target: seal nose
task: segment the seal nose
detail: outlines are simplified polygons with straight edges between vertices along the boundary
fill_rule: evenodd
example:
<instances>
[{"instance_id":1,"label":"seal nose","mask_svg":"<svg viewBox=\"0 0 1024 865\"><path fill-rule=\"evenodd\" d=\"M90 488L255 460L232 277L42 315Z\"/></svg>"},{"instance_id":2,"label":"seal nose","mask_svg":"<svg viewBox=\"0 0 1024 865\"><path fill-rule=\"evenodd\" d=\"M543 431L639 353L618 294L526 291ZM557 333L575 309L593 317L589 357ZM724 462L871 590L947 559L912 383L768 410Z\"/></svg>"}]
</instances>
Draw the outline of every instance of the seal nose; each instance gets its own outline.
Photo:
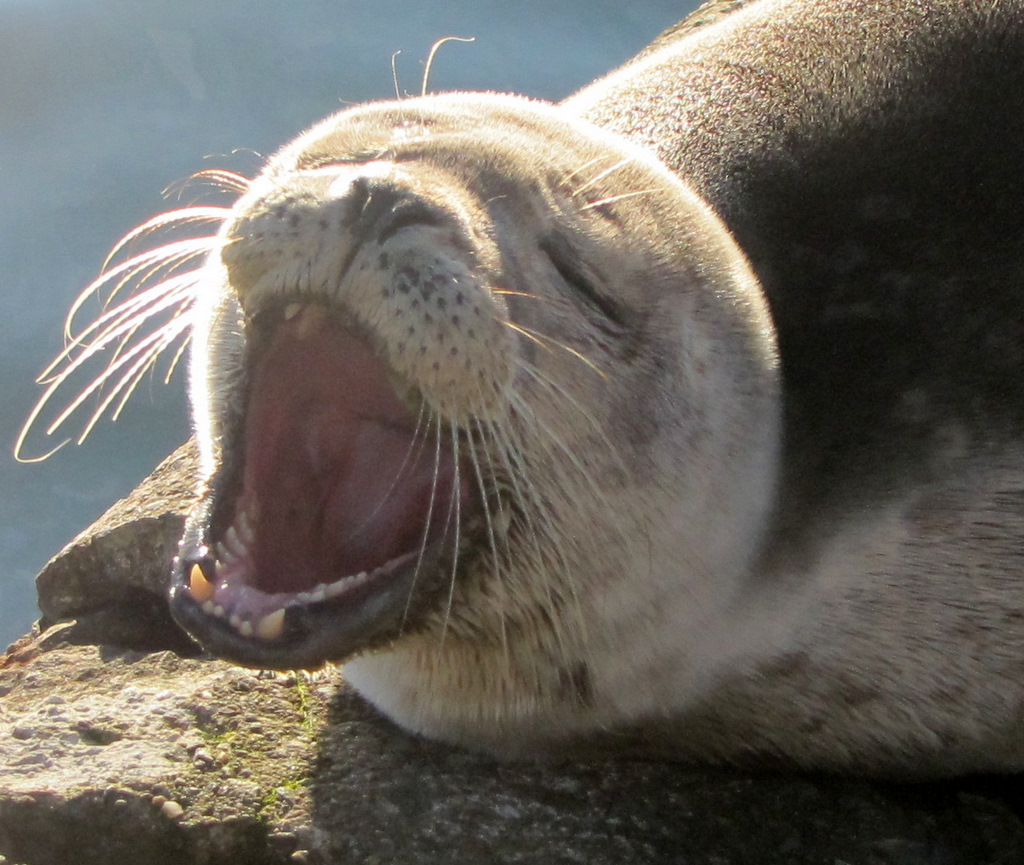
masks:
<instances>
[{"instance_id":1,"label":"seal nose","mask_svg":"<svg viewBox=\"0 0 1024 865\"><path fill-rule=\"evenodd\" d=\"M443 226L447 221L443 210L416 193L409 182L399 177L393 172L384 173L370 170L346 180L348 185L341 197L345 201L347 217L342 222L358 243L372 239L382 244L403 228L413 226ZM339 178L331 188L331 193L343 181Z\"/></svg>"},{"instance_id":2,"label":"seal nose","mask_svg":"<svg viewBox=\"0 0 1024 865\"><path fill-rule=\"evenodd\" d=\"M238 205L238 215L228 227L220 255L231 284L248 314L258 309L270 297L307 292L322 293L333 291L344 279L355 256L369 246L382 246L405 228L442 228L432 241L449 249L464 250L470 245L462 238L457 213L427 180L414 171L384 161L297 172L286 185L278 183Z\"/></svg>"}]
</instances>

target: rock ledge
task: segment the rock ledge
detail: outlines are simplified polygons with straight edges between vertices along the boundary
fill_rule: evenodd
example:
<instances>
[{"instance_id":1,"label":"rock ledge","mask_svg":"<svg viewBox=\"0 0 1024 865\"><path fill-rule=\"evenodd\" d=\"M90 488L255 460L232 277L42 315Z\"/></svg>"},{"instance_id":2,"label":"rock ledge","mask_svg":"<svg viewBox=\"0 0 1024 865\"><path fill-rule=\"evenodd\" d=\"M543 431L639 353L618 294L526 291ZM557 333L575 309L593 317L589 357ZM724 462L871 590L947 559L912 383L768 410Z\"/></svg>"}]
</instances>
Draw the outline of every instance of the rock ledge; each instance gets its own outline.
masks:
<instances>
[{"instance_id":1,"label":"rock ledge","mask_svg":"<svg viewBox=\"0 0 1024 865\"><path fill-rule=\"evenodd\" d=\"M272 865L283 863L389 863L395 865L514 863L617 865L624 863L798 863L895 865L1017 863L1024 861L1024 809L1013 777L922 785L884 784L856 779L738 772L613 759L557 764L507 764L405 735L368 707L331 671L311 676L262 674L200 657L168 618L162 587L188 502L194 454L187 445L52 561L38 578L42 624L0 657L0 862L47 865L137 862L152 865Z\"/></svg>"}]
</instances>

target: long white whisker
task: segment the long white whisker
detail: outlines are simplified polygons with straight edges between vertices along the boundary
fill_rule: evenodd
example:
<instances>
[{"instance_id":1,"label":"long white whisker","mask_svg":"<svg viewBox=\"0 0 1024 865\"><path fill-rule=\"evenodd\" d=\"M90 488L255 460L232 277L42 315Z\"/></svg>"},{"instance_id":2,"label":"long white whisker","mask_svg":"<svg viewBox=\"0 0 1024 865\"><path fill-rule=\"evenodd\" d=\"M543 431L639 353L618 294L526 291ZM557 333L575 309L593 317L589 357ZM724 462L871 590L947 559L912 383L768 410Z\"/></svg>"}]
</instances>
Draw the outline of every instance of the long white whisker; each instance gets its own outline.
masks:
<instances>
[{"instance_id":1,"label":"long white whisker","mask_svg":"<svg viewBox=\"0 0 1024 865\"><path fill-rule=\"evenodd\" d=\"M613 165L589 179L587 182L573 190L573 195L578 196L583 192L611 174L628 165L635 161L635 157L626 157L617 162Z\"/></svg>"},{"instance_id":2,"label":"long white whisker","mask_svg":"<svg viewBox=\"0 0 1024 865\"><path fill-rule=\"evenodd\" d=\"M646 189L629 192L592 201L579 208L579 212L583 212L595 208L633 197L644 195L657 191L654 187Z\"/></svg>"},{"instance_id":3,"label":"long white whisker","mask_svg":"<svg viewBox=\"0 0 1024 865\"><path fill-rule=\"evenodd\" d=\"M138 287L151 283L166 281L197 258L205 258L217 245L217 236L209 236L182 241L181 245L168 243L153 251L157 257L136 256L124 263L129 267L122 273L114 286L110 288L102 304L103 308L107 309L121 291L127 286L134 284ZM108 278L98 281L97 288L112 281Z\"/></svg>"},{"instance_id":4,"label":"long white whisker","mask_svg":"<svg viewBox=\"0 0 1024 865\"><path fill-rule=\"evenodd\" d=\"M187 321L183 327L164 328L159 331L161 336L119 380L108 396L100 404L94 412L89 423L80 436L79 443L86 437L105 411L113 404L119 392L121 393L116 406L111 413L111 419L115 421L119 418L127 402L143 378L155 365L162 354L188 327Z\"/></svg>"},{"instance_id":5,"label":"long white whisker","mask_svg":"<svg viewBox=\"0 0 1024 865\"><path fill-rule=\"evenodd\" d=\"M581 606L572 571L567 559L564 546L569 540L553 535L551 531L551 521L544 518L546 511L543 497L539 494L530 478L530 469L523 461L523 451L510 439L510 430L496 425L493 430L501 462L512 483L512 490L522 513L532 515L522 538L522 543L529 543L536 562L535 569L546 570L558 567L563 575L563 582L567 587L579 614ZM560 626L561 618L552 614L551 621L555 628L554 636L565 655L568 644ZM549 607L553 610L558 606L553 590L554 581L545 581L544 587ZM542 541L542 533L546 540Z\"/></svg>"},{"instance_id":6,"label":"long white whisker","mask_svg":"<svg viewBox=\"0 0 1024 865\"><path fill-rule=\"evenodd\" d=\"M590 427L600 438L610 453L617 456L618 450L612 444L602 423L596 418L569 393L534 366L521 360L521 369L552 397L567 404L577 411L587 422ZM620 465L625 471L625 466L620 461Z\"/></svg>"},{"instance_id":7,"label":"long white whisker","mask_svg":"<svg viewBox=\"0 0 1024 865\"><path fill-rule=\"evenodd\" d=\"M136 274L151 266L174 266L193 258L208 254L215 238L209 237L171 242L157 249L135 256L119 265L106 271L89 285L74 301L65 320L65 337L74 340L73 325L74 319L86 301L116 279L126 276L130 279ZM108 304L113 297L126 283L120 280L107 299Z\"/></svg>"},{"instance_id":8,"label":"long white whisker","mask_svg":"<svg viewBox=\"0 0 1024 865\"><path fill-rule=\"evenodd\" d=\"M391 56L391 68L396 100L401 100L402 96L400 90L399 80L397 70L396 58L401 54L401 50L396 50Z\"/></svg>"},{"instance_id":9,"label":"long white whisker","mask_svg":"<svg viewBox=\"0 0 1024 865\"><path fill-rule=\"evenodd\" d=\"M194 281L183 274L178 282L169 288L165 283L145 291L125 304L130 308L112 310L76 338L40 376L38 383L59 382L64 380L87 360L112 342L128 335L143 323L164 310L177 306L183 308L192 302ZM102 328L91 341L85 343L84 338L92 333L95 327ZM60 373L52 375L57 365L64 362L68 363Z\"/></svg>"},{"instance_id":10,"label":"long white whisker","mask_svg":"<svg viewBox=\"0 0 1024 865\"><path fill-rule=\"evenodd\" d=\"M478 435L479 444L474 444L472 430L467 427L467 435L470 441L470 458L481 494L493 566L493 577L499 584L499 613L502 648L506 669L510 668L511 662L509 647L505 605L501 602L505 589L504 571L505 567L500 559L494 521L491 511L491 507L477 449L487 452L487 434L482 430L482 421L474 420ZM501 498L497 483L493 483L495 507L501 507ZM495 481L493 467L495 463L488 453L488 463L491 467L491 481ZM504 545L507 553L507 535Z\"/></svg>"},{"instance_id":11,"label":"long white whisker","mask_svg":"<svg viewBox=\"0 0 1024 865\"><path fill-rule=\"evenodd\" d=\"M37 459L23 456L28 435L61 388L101 351L111 350L104 370L45 428L45 436L53 435L91 396L103 391L99 409L91 415L78 441L85 439L103 413L113 407L112 416L116 419L125 407L127 399L164 353L173 350L164 380L171 378L189 341L190 311L202 270L193 263L209 255L221 242L218 234L176 239L113 264L131 242L162 230L185 228L199 224L221 224L229 218L233 208L218 206L189 206L158 214L120 238L104 261L100 274L72 301L64 322L65 347L36 379L45 389L20 430L13 450L17 460L30 463L46 457L72 439L67 439ZM232 172L211 169L193 175L236 193L246 191L251 181ZM101 304L101 313L79 331L76 323L87 301L95 296ZM118 295L131 291L130 297L121 300Z\"/></svg>"},{"instance_id":12,"label":"long white whisker","mask_svg":"<svg viewBox=\"0 0 1024 865\"><path fill-rule=\"evenodd\" d=\"M169 382L188 346L190 340L186 338L181 343L171 358L167 371L163 377L163 381L165 384ZM187 309L178 312L175 316L181 315L188 311Z\"/></svg>"},{"instance_id":13,"label":"long white whisker","mask_svg":"<svg viewBox=\"0 0 1024 865\"><path fill-rule=\"evenodd\" d=\"M192 181L197 180L207 181L213 185L225 191L240 194L245 193L251 187L251 180L238 173L222 169L204 169L193 174L188 180Z\"/></svg>"},{"instance_id":14,"label":"long white whisker","mask_svg":"<svg viewBox=\"0 0 1024 865\"><path fill-rule=\"evenodd\" d=\"M611 153L607 153L587 161L569 173L560 181L560 185L568 185L572 179L590 167L599 163L615 157L617 154Z\"/></svg>"},{"instance_id":15,"label":"long white whisker","mask_svg":"<svg viewBox=\"0 0 1024 865\"><path fill-rule=\"evenodd\" d=\"M180 343L173 356L168 370L163 379L164 383L168 382L173 371L189 342L188 333L191 326L191 320L177 321L185 313L180 310L173 314L170 320L162 325L158 332L162 334L164 338L159 341L159 345L149 352L149 361L143 369L134 376L130 387L125 388L123 395L118 404L111 414L111 419L116 421L119 417L129 399L146 371L154 368L157 361L175 341L180 339ZM119 390L124 384L118 384ZM98 420L98 415L94 417Z\"/></svg>"},{"instance_id":16,"label":"long white whisker","mask_svg":"<svg viewBox=\"0 0 1024 865\"><path fill-rule=\"evenodd\" d=\"M439 651L443 649L453 606L459 552L461 513L461 505L460 486L461 486L458 431L454 424L450 425L452 440L452 450L454 473L454 487L445 523L445 534L450 529L454 515L454 549L449 584L449 590L442 627Z\"/></svg>"},{"instance_id":17,"label":"long white whisker","mask_svg":"<svg viewBox=\"0 0 1024 865\"><path fill-rule=\"evenodd\" d=\"M89 343L83 343L81 334L75 343L65 349L40 377L40 382L47 387L27 418L15 440L14 457L21 462L34 462L47 457L72 439L67 439L38 458L29 458L22 455L28 434L56 393L83 365L112 343L121 342L117 353L105 369L44 431L47 436L52 435L91 394L115 377L134 356L152 346L160 345L160 351L171 345L176 338L183 335L185 343L191 322L186 315L194 298L195 275L184 274L166 283L144 292L143 298L126 310L112 310L105 314L102 329ZM141 349L121 353L127 339L132 338L142 322L168 309L174 310L170 319L140 343ZM98 417L94 414L82 435L77 438L80 443L94 427ZM94 328L85 330L85 335L92 335ZM175 357L175 363L182 350L183 345ZM55 371L63 363L63 370ZM125 355L130 359L123 363Z\"/></svg>"},{"instance_id":18,"label":"long white whisker","mask_svg":"<svg viewBox=\"0 0 1024 865\"><path fill-rule=\"evenodd\" d=\"M451 41L470 43L475 42L475 37L467 37L449 36L436 41L432 46L427 59L424 72L421 90L421 97L426 97L429 81L429 77L436 54L442 45Z\"/></svg>"},{"instance_id":19,"label":"long white whisker","mask_svg":"<svg viewBox=\"0 0 1024 865\"><path fill-rule=\"evenodd\" d=\"M128 233L118 241L104 260L101 271L105 271L113 259L130 243L137 238L174 225L186 225L199 222L224 222L231 212L231 208L216 206L193 206L165 212L151 218Z\"/></svg>"},{"instance_id":20,"label":"long white whisker","mask_svg":"<svg viewBox=\"0 0 1024 865\"><path fill-rule=\"evenodd\" d=\"M406 601L402 622L402 629L407 619L415 585L419 577L428 544L429 528L432 520L436 497L436 475L439 470L440 460L440 431L441 419L439 414L436 419L437 430L435 454L435 482L431 486L431 492L418 555L409 592Z\"/></svg>"},{"instance_id":21,"label":"long white whisker","mask_svg":"<svg viewBox=\"0 0 1024 865\"><path fill-rule=\"evenodd\" d=\"M105 313L74 338L44 371L36 381L41 384L49 381L55 369L66 361L70 362L77 352L86 352L95 347L103 347L119 337L130 339L130 331L136 329L164 310L177 305L184 307L191 303L193 291L197 276L196 272L189 272L167 280L142 291ZM64 377L69 368L59 376Z\"/></svg>"},{"instance_id":22,"label":"long white whisker","mask_svg":"<svg viewBox=\"0 0 1024 865\"><path fill-rule=\"evenodd\" d=\"M46 429L46 434L50 435L60 427L89 396L100 388L113 377L116 372L128 364L141 353L165 337L165 330L172 329L175 335L188 328L188 322L183 320L173 321L141 340L102 373L70 403ZM79 442L83 441L98 419L98 414L94 413L93 418L79 439ZM115 394L123 385L123 378L116 387Z\"/></svg>"},{"instance_id":23,"label":"long white whisker","mask_svg":"<svg viewBox=\"0 0 1024 865\"><path fill-rule=\"evenodd\" d=\"M552 353L550 343L576 357L590 367L603 378L607 378L606 374L592 361L580 352L564 343L546 335L541 335L526 327L507 320L501 319L501 323L535 343L547 351Z\"/></svg>"},{"instance_id":24,"label":"long white whisker","mask_svg":"<svg viewBox=\"0 0 1024 865\"><path fill-rule=\"evenodd\" d=\"M106 382L122 367L130 363L135 356L146 351L155 343L162 339L169 343L188 328L188 322L178 322L170 336L164 333L166 326L148 337L131 351L126 353L115 365L109 367L76 398L45 431L46 435L52 435L89 396ZM15 443L14 454L19 461L29 463L39 461L51 455L72 439L66 439L41 457L27 458L21 455L28 432L32 427L53 394L63 381L60 377L49 386L43 396L33 409L19 433ZM94 426L105 407L124 386L124 378L113 394L97 412L94 412L85 429L79 437L77 442L82 443ZM131 369L125 374L130 377Z\"/></svg>"}]
</instances>

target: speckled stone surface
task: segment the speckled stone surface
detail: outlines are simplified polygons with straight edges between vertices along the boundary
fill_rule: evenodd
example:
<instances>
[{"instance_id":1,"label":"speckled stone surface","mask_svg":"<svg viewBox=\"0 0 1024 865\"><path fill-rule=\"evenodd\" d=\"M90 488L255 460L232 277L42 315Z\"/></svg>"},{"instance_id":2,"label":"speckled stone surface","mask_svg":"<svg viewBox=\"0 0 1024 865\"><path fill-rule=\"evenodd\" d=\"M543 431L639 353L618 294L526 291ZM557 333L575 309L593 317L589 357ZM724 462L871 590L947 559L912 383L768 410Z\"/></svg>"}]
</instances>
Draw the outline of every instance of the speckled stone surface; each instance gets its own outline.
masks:
<instances>
[{"instance_id":1,"label":"speckled stone surface","mask_svg":"<svg viewBox=\"0 0 1024 865\"><path fill-rule=\"evenodd\" d=\"M126 862L165 863L466 863L758 863L895 863L940 865L1021 862L1024 826L1013 808L1012 781L900 785L841 778L755 774L613 759L553 764L508 764L408 736L375 713L341 682L339 671L297 676L262 674L214 661L100 645L75 645L75 626L65 624L21 641L0 663L0 856L23 865Z\"/></svg>"}]
</instances>

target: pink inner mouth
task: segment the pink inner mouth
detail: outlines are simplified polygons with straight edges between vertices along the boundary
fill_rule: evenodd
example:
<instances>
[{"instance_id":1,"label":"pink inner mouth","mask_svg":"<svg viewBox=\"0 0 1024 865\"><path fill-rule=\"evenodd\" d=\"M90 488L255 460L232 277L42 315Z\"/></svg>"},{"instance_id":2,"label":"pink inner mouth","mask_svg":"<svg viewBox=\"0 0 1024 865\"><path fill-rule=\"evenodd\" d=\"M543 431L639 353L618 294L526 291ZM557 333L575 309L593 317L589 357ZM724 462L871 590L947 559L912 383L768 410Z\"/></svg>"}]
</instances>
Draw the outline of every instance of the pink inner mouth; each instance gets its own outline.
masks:
<instances>
[{"instance_id":1,"label":"pink inner mouth","mask_svg":"<svg viewBox=\"0 0 1024 865\"><path fill-rule=\"evenodd\" d=\"M417 425L417 417L397 396L384 365L370 346L315 307L307 307L277 328L267 351L260 356L250 381L251 393L244 431L242 490L235 509L235 524L245 512L254 531L246 543L244 582L266 593L299 592L363 572L369 573L440 538L469 501L467 472L460 472L450 449Z\"/></svg>"}]
</instances>

